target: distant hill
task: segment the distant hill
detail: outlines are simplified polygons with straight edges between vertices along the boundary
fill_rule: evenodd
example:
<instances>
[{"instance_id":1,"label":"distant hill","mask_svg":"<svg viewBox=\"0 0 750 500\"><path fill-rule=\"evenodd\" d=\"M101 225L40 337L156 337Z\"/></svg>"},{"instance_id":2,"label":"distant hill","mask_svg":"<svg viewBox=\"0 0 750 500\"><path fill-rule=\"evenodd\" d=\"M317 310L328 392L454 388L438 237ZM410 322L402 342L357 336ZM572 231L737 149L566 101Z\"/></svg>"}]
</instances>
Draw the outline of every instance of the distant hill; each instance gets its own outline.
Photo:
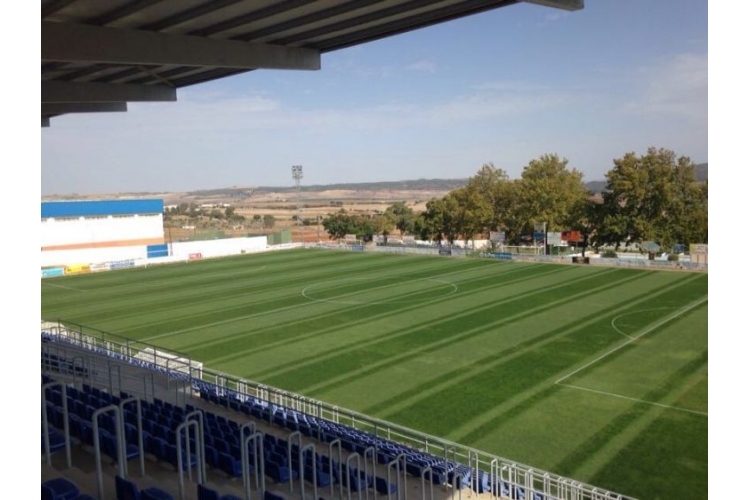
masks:
<instances>
[{"instance_id":1,"label":"distant hill","mask_svg":"<svg viewBox=\"0 0 750 500\"><path fill-rule=\"evenodd\" d=\"M425 179L379 182L355 183L343 183L323 185L300 185L300 192L315 192L341 190L354 191L448 191L465 186L468 182L468 178L461 179ZM217 197L228 198L247 198L253 194L295 192L297 187L288 185L284 186L234 187L189 191L181 194L188 197L201 198ZM130 196L135 198L152 196L164 196L169 193L122 193L115 195L107 195L89 196L71 195L63 196L55 195L42 197L43 200L66 199L99 199L118 198ZM705 182L708 178L708 163L696 164L696 177L699 182ZM592 181L585 183L586 188L595 194L601 193L606 186L606 181Z\"/></svg>"},{"instance_id":2,"label":"distant hill","mask_svg":"<svg viewBox=\"0 0 750 500\"><path fill-rule=\"evenodd\" d=\"M585 183L585 187L590 191L595 194L601 193L604 189L606 187L607 183L606 181L590 181L592 182Z\"/></svg>"},{"instance_id":3,"label":"distant hill","mask_svg":"<svg viewBox=\"0 0 750 500\"><path fill-rule=\"evenodd\" d=\"M447 191L465 186L469 179L420 179L412 180L360 183L343 183L323 185L300 185L300 192L312 192L338 190L357 191L370 191L381 190L438 191L443 190ZM249 190L255 193L276 192L296 192L296 186L286 186L261 186L253 188L231 188L190 191L187 195L200 197L213 196L244 196Z\"/></svg>"}]
</instances>

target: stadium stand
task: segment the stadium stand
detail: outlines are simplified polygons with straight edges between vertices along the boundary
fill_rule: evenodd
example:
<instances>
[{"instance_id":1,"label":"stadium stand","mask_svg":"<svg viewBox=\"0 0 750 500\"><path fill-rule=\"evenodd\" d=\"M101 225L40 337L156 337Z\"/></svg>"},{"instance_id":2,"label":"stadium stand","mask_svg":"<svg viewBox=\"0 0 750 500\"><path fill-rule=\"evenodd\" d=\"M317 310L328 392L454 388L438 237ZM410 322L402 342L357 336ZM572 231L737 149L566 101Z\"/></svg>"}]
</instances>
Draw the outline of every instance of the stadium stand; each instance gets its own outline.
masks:
<instances>
[{"instance_id":1,"label":"stadium stand","mask_svg":"<svg viewBox=\"0 0 750 500\"><path fill-rule=\"evenodd\" d=\"M121 350L82 344L81 340L48 330L42 330L42 407L43 497L71 499L92 497L103 499L247 499L261 496L266 500L295 498L331 499L372 498L445 498L465 495L536 500L560 498L601 499L622 499L619 495L586 491L575 483L563 481L553 487L552 483L529 483L529 475L500 473L497 462L484 469L470 452L465 463L434 454L358 428L264 398L249 395L192 377L189 371L168 369L161 363L123 355ZM136 461L140 474L128 472Z\"/></svg>"}]
</instances>

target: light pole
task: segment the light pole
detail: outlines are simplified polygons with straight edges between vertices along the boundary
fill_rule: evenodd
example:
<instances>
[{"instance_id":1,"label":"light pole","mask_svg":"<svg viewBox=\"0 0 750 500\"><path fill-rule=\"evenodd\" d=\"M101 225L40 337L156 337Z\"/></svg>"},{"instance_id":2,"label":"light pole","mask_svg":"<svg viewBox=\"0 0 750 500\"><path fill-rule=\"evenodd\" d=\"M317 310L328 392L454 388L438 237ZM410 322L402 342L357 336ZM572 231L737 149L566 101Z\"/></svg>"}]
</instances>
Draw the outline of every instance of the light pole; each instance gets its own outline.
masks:
<instances>
[{"instance_id":1,"label":"light pole","mask_svg":"<svg viewBox=\"0 0 750 500\"><path fill-rule=\"evenodd\" d=\"M303 176L302 165L293 165L292 168L292 176L295 182L296 186L296 192L297 198L296 203L297 207L297 225L301 224L300 203L300 182Z\"/></svg>"}]
</instances>

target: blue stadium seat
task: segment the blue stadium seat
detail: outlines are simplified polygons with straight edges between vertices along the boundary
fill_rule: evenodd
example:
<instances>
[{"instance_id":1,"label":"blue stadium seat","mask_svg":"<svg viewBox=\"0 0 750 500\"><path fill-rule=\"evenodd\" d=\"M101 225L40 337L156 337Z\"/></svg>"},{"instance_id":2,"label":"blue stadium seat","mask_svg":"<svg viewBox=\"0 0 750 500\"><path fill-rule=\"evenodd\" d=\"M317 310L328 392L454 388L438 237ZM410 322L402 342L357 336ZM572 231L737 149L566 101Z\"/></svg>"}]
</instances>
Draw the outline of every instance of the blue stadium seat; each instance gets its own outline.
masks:
<instances>
[{"instance_id":1,"label":"blue stadium seat","mask_svg":"<svg viewBox=\"0 0 750 500\"><path fill-rule=\"evenodd\" d=\"M383 495L396 493L398 488L396 484L390 483L385 479L380 477L376 477L375 480L376 491Z\"/></svg>"},{"instance_id":2,"label":"blue stadium seat","mask_svg":"<svg viewBox=\"0 0 750 500\"><path fill-rule=\"evenodd\" d=\"M41 496L42 500L72 500L80 495L80 491L76 484L66 478L60 477L41 482Z\"/></svg>"},{"instance_id":3,"label":"blue stadium seat","mask_svg":"<svg viewBox=\"0 0 750 500\"><path fill-rule=\"evenodd\" d=\"M140 493L140 500L174 500L172 495L165 491L155 487L151 487L143 490Z\"/></svg>"},{"instance_id":4,"label":"blue stadium seat","mask_svg":"<svg viewBox=\"0 0 750 500\"><path fill-rule=\"evenodd\" d=\"M118 500L140 500L140 495L136 484L121 477L118 474L115 478L116 494Z\"/></svg>"},{"instance_id":5,"label":"blue stadium seat","mask_svg":"<svg viewBox=\"0 0 750 500\"><path fill-rule=\"evenodd\" d=\"M219 494L216 491L209 488L204 485L197 485L197 490L198 500L220 500Z\"/></svg>"}]
</instances>

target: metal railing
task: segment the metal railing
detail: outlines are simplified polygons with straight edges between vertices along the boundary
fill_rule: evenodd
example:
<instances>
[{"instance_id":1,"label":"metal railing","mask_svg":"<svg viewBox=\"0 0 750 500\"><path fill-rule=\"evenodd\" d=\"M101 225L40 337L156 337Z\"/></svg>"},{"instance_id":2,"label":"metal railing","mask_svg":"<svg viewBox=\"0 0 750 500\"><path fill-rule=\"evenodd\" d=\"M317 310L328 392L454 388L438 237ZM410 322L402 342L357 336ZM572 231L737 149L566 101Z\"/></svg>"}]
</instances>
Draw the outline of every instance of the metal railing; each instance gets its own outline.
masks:
<instances>
[{"instance_id":1,"label":"metal railing","mask_svg":"<svg viewBox=\"0 0 750 500\"><path fill-rule=\"evenodd\" d=\"M166 376L182 380L191 385L194 390L209 392L215 396L233 399L240 403L255 402L264 406L268 411L271 424L277 410L302 413L334 424L345 425L384 440L422 452L437 460L443 460L446 466L466 465L471 471L470 487L479 487L477 476L481 470L489 475L493 497L511 498L519 487L525 491L527 498L533 498L533 493L538 493L551 500L599 500L603 499L622 500L628 497L506 459L495 455L405 427L297 394L202 367L199 374L188 365L188 373L167 368L160 362L149 363L127 356L133 341L122 346L110 338L87 335L83 330L69 329L60 322L58 331L43 331L42 335L52 341L63 342L111 356L138 366L163 372ZM189 355L174 353L183 358L190 360ZM446 474L445 485L450 485ZM294 488L290 480L290 491ZM505 493L501 485L510 492ZM453 459L449 463L449 453Z\"/></svg>"}]
</instances>

